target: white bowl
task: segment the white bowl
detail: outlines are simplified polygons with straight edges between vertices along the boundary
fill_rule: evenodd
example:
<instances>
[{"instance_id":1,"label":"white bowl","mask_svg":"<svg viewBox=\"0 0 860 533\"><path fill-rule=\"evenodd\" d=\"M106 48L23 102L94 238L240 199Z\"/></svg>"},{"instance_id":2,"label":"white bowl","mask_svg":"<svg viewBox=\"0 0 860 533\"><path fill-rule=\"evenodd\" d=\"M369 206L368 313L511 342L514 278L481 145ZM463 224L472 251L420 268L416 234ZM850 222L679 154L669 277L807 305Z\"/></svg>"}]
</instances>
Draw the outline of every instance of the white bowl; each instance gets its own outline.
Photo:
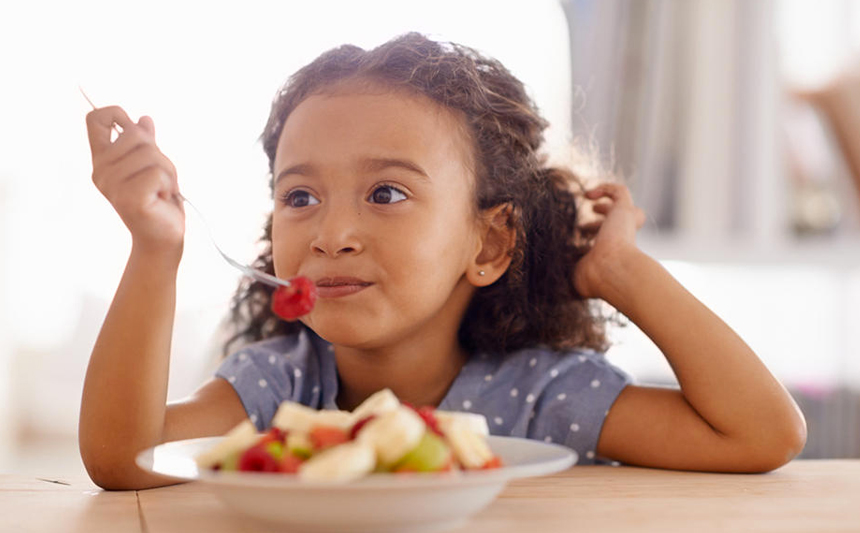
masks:
<instances>
[{"instance_id":1,"label":"white bowl","mask_svg":"<svg viewBox=\"0 0 860 533\"><path fill-rule=\"evenodd\" d=\"M193 458L202 451L215 445L222 437L201 438L167 443L140 453L136 463L145 470L158 474L199 482L207 487L230 507L251 517L312 532L342 532L411 533L446 530L459 526L494 500L510 479L546 475L566 469L576 462L577 456L573 450L557 445L517 438L490 436L488 444L506 465L496 469L480 471L422 474L376 474L345 484L317 483L301 481L291 474L199 471Z\"/></svg>"}]
</instances>

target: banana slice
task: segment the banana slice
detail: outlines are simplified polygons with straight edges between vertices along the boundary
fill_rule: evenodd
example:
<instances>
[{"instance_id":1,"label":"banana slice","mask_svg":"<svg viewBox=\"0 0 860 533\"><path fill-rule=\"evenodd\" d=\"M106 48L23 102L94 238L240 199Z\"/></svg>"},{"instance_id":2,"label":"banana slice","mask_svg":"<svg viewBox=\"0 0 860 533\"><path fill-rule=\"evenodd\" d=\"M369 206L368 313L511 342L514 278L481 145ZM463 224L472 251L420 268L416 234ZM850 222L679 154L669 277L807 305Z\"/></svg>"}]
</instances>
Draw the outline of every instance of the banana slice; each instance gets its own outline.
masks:
<instances>
[{"instance_id":1,"label":"banana slice","mask_svg":"<svg viewBox=\"0 0 860 533\"><path fill-rule=\"evenodd\" d=\"M489 436L488 424L485 417L481 414L464 412L442 411L436 410L434 414L440 426L456 419L458 424L463 424L472 431L483 436Z\"/></svg>"},{"instance_id":2,"label":"banana slice","mask_svg":"<svg viewBox=\"0 0 860 533\"><path fill-rule=\"evenodd\" d=\"M284 431L291 431L308 432L315 426L331 426L346 430L351 426L352 417L348 411L324 410L319 411L297 403L287 401L282 403L272 420L272 425Z\"/></svg>"},{"instance_id":3,"label":"banana slice","mask_svg":"<svg viewBox=\"0 0 860 533\"><path fill-rule=\"evenodd\" d=\"M336 427L343 430L348 430L351 428L353 419L351 413L347 411L337 410L321 410L317 412L317 417L314 425Z\"/></svg>"},{"instance_id":4,"label":"banana slice","mask_svg":"<svg viewBox=\"0 0 860 533\"><path fill-rule=\"evenodd\" d=\"M262 436L251 421L247 419L228 432L223 440L222 440L212 448L203 452L195 457L195 461L199 469L212 468L217 464L222 462L229 456L237 452L242 451L254 445Z\"/></svg>"},{"instance_id":5,"label":"banana slice","mask_svg":"<svg viewBox=\"0 0 860 533\"><path fill-rule=\"evenodd\" d=\"M450 444L459 463L468 469L479 469L495 456L485 440L485 436L475 431L475 427L481 426L473 418L460 416L444 416L438 418L440 428ZM486 420L483 425L486 426ZM464 413L456 413L460 415Z\"/></svg>"},{"instance_id":6,"label":"banana slice","mask_svg":"<svg viewBox=\"0 0 860 533\"><path fill-rule=\"evenodd\" d=\"M371 445L375 449L377 458L383 467L389 466L395 463L407 453L417 446L425 431L425 422L411 409L401 405L395 410L384 413L373 419L364 426L358 434L358 440Z\"/></svg>"},{"instance_id":7,"label":"banana slice","mask_svg":"<svg viewBox=\"0 0 860 533\"><path fill-rule=\"evenodd\" d=\"M352 411L352 423L357 422L368 416L374 415L378 416L395 410L400 407L401 403L390 389L385 388L373 394Z\"/></svg>"},{"instance_id":8,"label":"banana slice","mask_svg":"<svg viewBox=\"0 0 860 533\"><path fill-rule=\"evenodd\" d=\"M336 482L346 482L361 478L371 472L375 466L376 454L374 449L370 444L357 441L351 441L328 449L314 456L300 466L298 473L300 479L307 481Z\"/></svg>"}]
</instances>

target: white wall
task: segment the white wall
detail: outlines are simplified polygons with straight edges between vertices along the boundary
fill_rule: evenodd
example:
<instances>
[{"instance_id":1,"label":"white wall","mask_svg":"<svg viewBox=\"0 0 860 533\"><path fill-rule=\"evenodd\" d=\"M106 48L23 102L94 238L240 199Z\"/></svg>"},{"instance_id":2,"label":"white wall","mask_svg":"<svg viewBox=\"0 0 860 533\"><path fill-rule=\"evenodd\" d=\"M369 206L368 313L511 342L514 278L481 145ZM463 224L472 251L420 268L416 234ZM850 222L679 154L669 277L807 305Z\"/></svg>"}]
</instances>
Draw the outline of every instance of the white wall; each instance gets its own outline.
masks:
<instances>
[{"instance_id":1,"label":"white wall","mask_svg":"<svg viewBox=\"0 0 860 533\"><path fill-rule=\"evenodd\" d=\"M0 369L11 368L0 377L0 412L9 411L11 419L0 416L0 426L12 434L17 425L30 433L75 433L81 388L89 353L126 259L130 241L124 226L92 184L84 117L89 108L77 89L80 84L97 105L122 104L134 118L146 113L154 118L160 146L177 166L182 191L204 212L226 252L250 261L268 203L265 156L256 140L265 124L272 96L287 76L325 50L347 42L370 48L410 29L473 46L499 58L529 85L540 107L555 125L548 137L555 146L564 142L569 124L566 95L570 94L566 29L559 5L553 0L518 2L436 0L432 2L354 1L253 1L240 3L152 1L142 2L57 1L4 2L0 8L0 46L3 83L0 92L0 184L3 230L0 234L0 256L3 293L0 302ZM183 397L200 383L211 367L210 337L235 286L237 274L216 255L203 228L193 215L189 216L185 256L179 275L178 310L169 397Z\"/></svg>"},{"instance_id":2,"label":"white wall","mask_svg":"<svg viewBox=\"0 0 860 533\"><path fill-rule=\"evenodd\" d=\"M860 263L852 268L836 269L820 264L759 264L691 263L668 261L664 264L680 282L738 332L771 370L786 384L803 389L823 389L844 385L860 389L860 344L856 325L860 323ZM610 359L644 382L674 382L671 370L654 345L634 325L614 330L615 345L609 352Z\"/></svg>"}]
</instances>

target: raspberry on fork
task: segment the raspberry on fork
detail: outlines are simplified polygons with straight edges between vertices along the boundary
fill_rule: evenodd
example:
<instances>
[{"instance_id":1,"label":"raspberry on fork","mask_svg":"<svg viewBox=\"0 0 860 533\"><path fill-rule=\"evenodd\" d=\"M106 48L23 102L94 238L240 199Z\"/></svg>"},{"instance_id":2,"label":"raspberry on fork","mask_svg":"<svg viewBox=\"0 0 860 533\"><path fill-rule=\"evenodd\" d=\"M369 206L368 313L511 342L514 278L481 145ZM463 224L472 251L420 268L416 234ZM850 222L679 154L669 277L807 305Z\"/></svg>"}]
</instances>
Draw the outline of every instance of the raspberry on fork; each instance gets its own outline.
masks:
<instances>
[{"instance_id":1,"label":"raspberry on fork","mask_svg":"<svg viewBox=\"0 0 860 533\"><path fill-rule=\"evenodd\" d=\"M312 281L306 277L299 276L290 280L291 284L289 287L283 286L277 287L272 296L271 305L272 311L281 318L287 321L293 321L310 312L313 307L317 297L317 291L316 287Z\"/></svg>"}]
</instances>

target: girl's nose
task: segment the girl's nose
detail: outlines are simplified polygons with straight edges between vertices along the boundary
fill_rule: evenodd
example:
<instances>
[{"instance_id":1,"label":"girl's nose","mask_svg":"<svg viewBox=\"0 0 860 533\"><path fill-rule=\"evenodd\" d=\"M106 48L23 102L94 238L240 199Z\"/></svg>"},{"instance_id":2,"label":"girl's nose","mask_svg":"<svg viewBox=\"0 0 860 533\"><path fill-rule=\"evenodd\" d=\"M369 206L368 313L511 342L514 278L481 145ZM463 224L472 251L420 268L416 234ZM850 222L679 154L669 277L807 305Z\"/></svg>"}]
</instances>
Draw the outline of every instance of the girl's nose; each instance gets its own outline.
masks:
<instances>
[{"instance_id":1,"label":"girl's nose","mask_svg":"<svg viewBox=\"0 0 860 533\"><path fill-rule=\"evenodd\" d=\"M345 254L354 254L359 253L364 249L359 234L358 220L360 216L356 209L342 208L330 209L323 215L317 234L311 242L312 253L329 256L333 258Z\"/></svg>"}]
</instances>

